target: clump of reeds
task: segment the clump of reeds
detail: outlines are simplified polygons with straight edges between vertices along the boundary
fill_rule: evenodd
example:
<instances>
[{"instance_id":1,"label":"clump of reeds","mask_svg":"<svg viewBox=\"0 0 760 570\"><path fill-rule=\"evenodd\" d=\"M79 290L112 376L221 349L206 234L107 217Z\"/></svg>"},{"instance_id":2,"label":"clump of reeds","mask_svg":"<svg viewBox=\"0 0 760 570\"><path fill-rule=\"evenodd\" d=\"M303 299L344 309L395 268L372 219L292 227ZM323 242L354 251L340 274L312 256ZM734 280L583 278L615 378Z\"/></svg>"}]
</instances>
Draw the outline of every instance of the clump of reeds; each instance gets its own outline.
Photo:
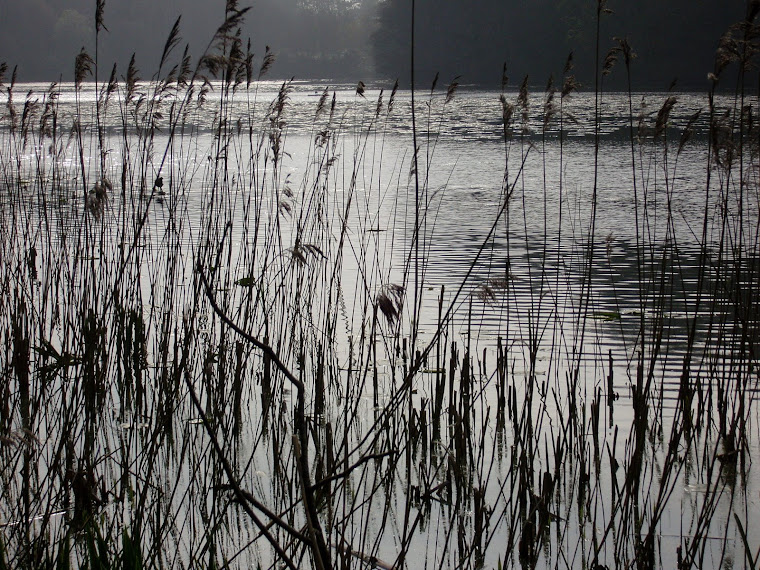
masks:
<instances>
[{"instance_id":1,"label":"clump of reeds","mask_svg":"<svg viewBox=\"0 0 760 570\"><path fill-rule=\"evenodd\" d=\"M71 118L60 111L61 85L50 85L40 106L31 94L17 111L14 70L0 134L4 230L0 240L0 362L4 380L0 385L0 566L27 567L354 566L523 566L653 567L661 560L702 567L713 554L727 561L731 532L737 531L748 565L756 564L748 515L734 512L720 551L710 550L715 514L726 496L743 509L741 487L751 469L753 394L757 387L757 214L748 183L757 167L757 116L747 106L745 78L756 42L755 11L720 44L710 101L704 226L695 233L698 264L685 269L686 245L675 232L678 159L691 148L699 115L693 115L673 139L678 97L667 94L655 115L642 114L637 130L630 92L629 136L636 231L626 267L616 255L617 239L596 235L595 212L574 211L565 199L566 131L577 86L568 57L560 90L550 80L538 106L526 80L512 93L504 70L499 101L505 170L492 222L460 282L439 284L429 276L436 245L435 220L447 189L431 188L444 115L458 100L459 77L442 90L436 76L424 105L426 130L410 164L386 168L391 122L409 114L396 82L387 101L359 81L347 106L325 88L316 102L302 181L287 174L293 83L284 81L271 101L258 102L259 82L275 61L268 46L255 76L254 57L239 30L247 11L229 0L221 24L195 67L175 21L152 82L141 82L134 56L122 82L115 68L102 86L87 83L99 63L82 50L75 60L76 111L85 111L82 94L94 88L97 137L90 135L82 112ZM705 488L704 500L694 501L689 528L670 552L662 524L685 486ZM740 87L733 107L720 108L715 86L734 63L740 66ZM614 275L622 267L635 287L635 312L624 313ZM622 40L598 66L604 78L621 54L630 78L633 50ZM525 167L538 154L540 201L526 192ZM608 333L623 337L623 351L593 351ZM593 127L597 159L604 84L600 80ZM498 310L501 329L491 344L480 334ZM555 175L560 198L557 224L548 217ZM556 175L546 149L558 138L561 157ZM393 180L398 185L389 215L381 198ZM105 30L105 1L97 0L96 35ZM530 225L527 208L540 210L539 231ZM646 163L663 176L639 176ZM434 323L423 322L431 303ZM669 387L676 358L676 388ZM684 306L685 326L675 315Z\"/></svg>"}]
</instances>

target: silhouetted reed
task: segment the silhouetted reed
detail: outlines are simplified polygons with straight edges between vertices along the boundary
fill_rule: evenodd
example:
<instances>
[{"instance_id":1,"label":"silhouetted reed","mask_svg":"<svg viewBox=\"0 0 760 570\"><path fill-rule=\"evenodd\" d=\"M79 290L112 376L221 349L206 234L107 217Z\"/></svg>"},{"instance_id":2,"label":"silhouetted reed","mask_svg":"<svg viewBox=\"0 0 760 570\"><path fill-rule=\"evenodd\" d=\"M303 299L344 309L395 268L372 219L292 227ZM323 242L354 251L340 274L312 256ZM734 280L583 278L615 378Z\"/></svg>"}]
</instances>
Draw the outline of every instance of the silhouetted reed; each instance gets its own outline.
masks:
<instances>
[{"instance_id":1,"label":"silhouetted reed","mask_svg":"<svg viewBox=\"0 0 760 570\"><path fill-rule=\"evenodd\" d=\"M107 5L97 0L95 58L82 51L75 57L74 82L23 95L0 64L5 109L0 127L0 345L0 567L384 567L689 567L758 559L749 486L756 414L758 315L758 118L747 77L757 49L757 5L720 41L707 108L674 125L680 95L665 93L656 112L636 106L631 78L636 62L628 40L617 40L605 58L598 49L593 109L593 173L587 194L570 187L568 141L578 87L569 55L561 78L533 96L527 77L512 91L505 66L495 111L503 139L504 171L482 233L458 276L440 284L432 271L438 244L437 219L447 202L448 183L437 186L436 153L460 94L459 77L406 99L395 83L389 96L360 81L342 102L328 87L316 93L298 171L290 171L294 81L283 81L267 101L262 95L275 56L268 46L258 65L239 28L248 10L229 0L206 50L194 61L182 43L179 18L170 31L155 75L143 82L133 57L122 80L116 68L101 82L97 47L107 29ZM622 243L599 227L606 77L624 67L628 81L625 161L630 153L631 237ZM701 226L678 232L679 160L699 144L706 146ZM393 156L387 142L411 119L414 141L408 156ZM731 69L739 69L733 100L717 90ZM486 331L495 315L498 331L491 339ZM527 168L536 168L538 185L528 181ZM675 537L671 519L684 520Z\"/></svg>"}]
</instances>

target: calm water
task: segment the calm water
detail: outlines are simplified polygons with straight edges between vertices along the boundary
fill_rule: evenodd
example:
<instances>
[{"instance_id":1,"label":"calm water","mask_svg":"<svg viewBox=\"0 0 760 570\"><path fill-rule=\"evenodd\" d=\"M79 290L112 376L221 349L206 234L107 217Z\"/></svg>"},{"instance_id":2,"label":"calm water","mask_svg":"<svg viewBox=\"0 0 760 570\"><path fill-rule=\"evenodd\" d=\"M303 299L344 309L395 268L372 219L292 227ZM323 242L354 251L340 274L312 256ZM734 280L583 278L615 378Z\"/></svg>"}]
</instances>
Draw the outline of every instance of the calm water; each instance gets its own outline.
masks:
<instances>
[{"instance_id":1,"label":"calm water","mask_svg":"<svg viewBox=\"0 0 760 570\"><path fill-rule=\"evenodd\" d=\"M265 164L260 171L273 177L293 212L305 211L319 153L314 142L328 123L334 130L335 160L326 188L336 216L325 239L330 244L340 240L342 223L349 246L342 268L346 322L337 339L349 370L349 339L360 336L360 307L351 294L365 287L378 291L389 282L414 287L414 265L405 273L412 245L416 199L422 206L421 260L417 274L421 300L419 348L431 340L437 323L439 297L453 310L448 339L472 344L473 352L493 364L499 342L511 349L511 371L517 378L535 374L544 390L564 390L566 375L577 361L582 371L581 392L590 399L613 373L615 390L620 396L613 428L627 434L631 420L631 386L635 383L641 324L660 322L666 332L662 350L655 357L666 420L678 393L689 324L696 323L697 347L706 347L716 323L734 322L726 302L697 287L702 253L742 239L752 245L758 228L758 173L748 169L741 199L724 200L738 183L713 172L708 185L708 115L706 95L679 92L663 138L653 142L651 134L666 94L635 93L632 117L627 94L606 94L601 98L599 122L595 122L595 94L576 93L561 103L556 97L554 118L544 127L544 94L533 93L525 122L517 108L510 140L504 140L498 92L461 88L450 102L442 91L418 94L419 195L415 195L409 91L396 94L393 113L386 112L391 89L384 90L378 116L379 85L358 97L352 85L328 85L327 111L314 118L324 83L294 82L278 126L268 120L269 104L277 98L281 83L261 82L256 91L235 97L227 127L244 135L224 149L232 165L247 164L253 150L244 144L249 123L258 134L276 128L282 139L280 172ZM218 151L212 121L221 104L218 84L203 107L190 109L181 135L162 166L173 107L170 93L161 104L164 111L142 169L148 182L161 174L176 193L151 206L148 240L160 240L167 227L167 208L179 208L187 222L180 236L190 249L202 225L199 215L214 194L205 170ZM703 490L683 478L662 520L662 556L671 562L686 520ZM244 203L254 174L232 168L229 186L237 189L228 208L235 263L240 268L249 241ZM93 89L86 88L78 101L72 85L62 85L58 99L61 122L70 125L79 108L86 148L96 148ZM119 104L112 102L104 132L112 156L124 154ZM283 247L293 247L298 225L296 215L265 219L265 226L281 225ZM33 172L39 159L53 165L57 159L30 142L22 151L22 170ZM16 105L21 105L20 92L43 104L47 85L16 86ZM63 179L78 168L72 137L65 158L58 160ZM721 503L715 514L714 533L720 537L731 515L731 505ZM749 222L726 229L716 214L741 210ZM706 366L725 366L724 353L710 349L696 359ZM745 482L748 510L757 513L757 477ZM701 109L690 140L679 152L679 141L691 117ZM119 194L120 165L112 162L108 170ZM113 205L103 216L118 219L123 206ZM544 400L544 410L551 418L560 404ZM83 157L91 173L96 171L97 155ZM497 502L499 484L494 480L487 491ZM750 528L750 545L760 540L760 530ZM731 109L733 99L718 99L720 109ZM326 119L334 92L335 106L331 120ZM488 554L486 563L495 565L498 552ZM507 92L506 99L514 104L517 92ZM483 388L495 398L493 382ZM714 266L703 279L715 279Z\"/></svg>"}]
</instances>

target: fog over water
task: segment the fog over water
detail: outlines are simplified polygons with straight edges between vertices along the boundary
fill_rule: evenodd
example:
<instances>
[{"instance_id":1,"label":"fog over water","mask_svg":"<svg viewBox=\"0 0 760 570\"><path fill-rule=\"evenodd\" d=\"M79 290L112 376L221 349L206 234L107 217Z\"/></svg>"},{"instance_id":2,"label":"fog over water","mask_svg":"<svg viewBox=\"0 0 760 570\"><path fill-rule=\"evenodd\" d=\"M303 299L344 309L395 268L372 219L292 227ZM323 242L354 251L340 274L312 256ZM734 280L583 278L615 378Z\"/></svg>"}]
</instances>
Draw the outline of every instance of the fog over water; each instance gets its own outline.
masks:
<instances>
[{"instance_id":1,"label":"fog over water","mask_svg":"<svg viewBox=\"0 0 760 570\"><path fill-rule=\"evenodd\" d=\"M534 85L544 85L550 75L559 76L569 52L575 53L576 73L585 87L593 90L597 3L591 0L536 1L530 2L483 0L419 0L416 4L416 58L418 82L427 84L438 71L444 81L461 74L463 82L498 87L504 62L515 81L529 74ZM411 3L403 0L259 0L239 3L239 9L250 5L242 35L251 38L252 50L260 57L269 45L279 59L271 73L280 78L364 80L401 77L403 83L409 76L410 19ZM665 90L675 78L682 89L704 89L721 35L734 23L745 18L745 1L678 0L629 2L610 0L602 17L599 48L602 60L616 37L627 37L638 55L632 76L636 88ZM83 48L95 54L95 3L85 0L0 1L0 60L17 67L19 80L34 81L72 80L74 56ZM155 73L166 38L180 14L182 42L189 44L192 56L199 57L225 15L223 1L169 0L158 2L134 0L105 3L103 30L99 39L100 74L106 77L115 61L118 73L123 75L133 51L144 79ZM623 76L610 78L620 85Z\"/></svg>"}]
</instances>

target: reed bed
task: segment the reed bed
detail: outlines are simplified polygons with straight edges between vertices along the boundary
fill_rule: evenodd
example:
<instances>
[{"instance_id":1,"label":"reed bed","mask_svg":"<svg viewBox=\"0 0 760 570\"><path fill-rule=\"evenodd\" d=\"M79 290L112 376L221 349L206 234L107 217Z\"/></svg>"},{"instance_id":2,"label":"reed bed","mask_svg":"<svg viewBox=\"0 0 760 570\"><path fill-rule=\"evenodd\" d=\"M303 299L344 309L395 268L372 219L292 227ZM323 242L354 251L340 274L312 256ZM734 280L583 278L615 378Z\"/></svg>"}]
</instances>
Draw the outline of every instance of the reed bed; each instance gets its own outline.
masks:
<instances>
[{"instance_id":1,"label":"reed bed","mask_svg":"<svg viewBox=\"0 0 760 570\"><path fill-rule=\"evenodd\" d=\"M437 221L449 187L434 184L443 120L457 98L458 81L418 94L418 144L399 157L386 150L393 126L409 121L409 102L395 86L372 97L361 81L351 99L339 101L327 88L315 98L310 132L297 176L290 170L289 107L295 84L285 80L272 100L259 96L274 55L255 58L238 33L247 10L228 0L222 24L195 67L181 46L180 20L169 34L158 71L143 81L134 60L121 80L115 69L105 82L96 55L78 54L74 85L51 85L45 93L19 92L14 72L3 65L4 109L0 133L0 288L0 478L0 567L386 568L758 566L760 537L750 524L757 511L751 453L757 448L759 197L756 97L745 84L754 44L755 12L723 39L707 108L678 129L668 121L678 98L667 94L653 113L629 96L629 133L633 242L624 244L598 232L600 145L606 76L635 66L626 41L599 59L594 123L594 178L589 194L576 195L565 181L569 158L561 150L558 165L547 159L547 141L565 144L577 88L569 57L561 83L538 94L502 79L503 181L486 227L454 282L440 284L430 275L439 251ZM684 240L677 209L679 162L700 122L707 124L702 224ZM716 94L725 72L739 67L739 83L728 107ZM539 163L541 200L526 182L526 165ZM104 4L98 1L97 34L101 33ZM549 206L548 195L559 194L558 211ZM604 340L622 338L613 354ZM496 319L496 336L484 331Z\"/></svg>"}]
</instances>

